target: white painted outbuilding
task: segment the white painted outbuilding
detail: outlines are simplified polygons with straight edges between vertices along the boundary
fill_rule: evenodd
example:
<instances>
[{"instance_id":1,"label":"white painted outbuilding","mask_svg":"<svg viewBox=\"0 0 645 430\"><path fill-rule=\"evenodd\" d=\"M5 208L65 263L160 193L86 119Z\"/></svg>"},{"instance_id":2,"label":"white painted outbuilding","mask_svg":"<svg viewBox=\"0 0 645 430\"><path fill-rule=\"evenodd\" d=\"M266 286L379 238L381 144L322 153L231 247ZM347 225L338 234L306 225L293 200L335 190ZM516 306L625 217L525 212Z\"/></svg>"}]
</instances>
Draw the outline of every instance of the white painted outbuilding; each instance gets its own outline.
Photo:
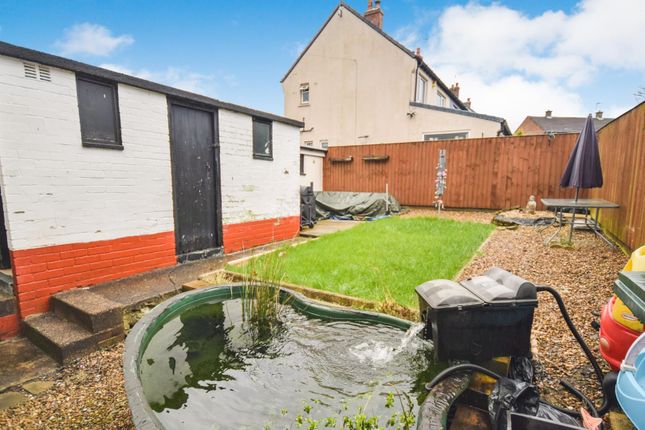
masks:
<instances>
[{"instance_id":1,"label":"white painted outbuilding","mask_svg":"<svg viewBox=\"0 0 645 430\"><path fill-rule=\"evenodd\" d=\"M224 251L231 252L295 236L299 229L299 130L303 125L298 121L228 103L52 55L0 42L0 190L6 236L0 232L3 266L12 268L19 314L0 317L0 338L17 330L18 319L49 309L49 297L59 291L114 279Z\"/></svg>"}]
</instances>

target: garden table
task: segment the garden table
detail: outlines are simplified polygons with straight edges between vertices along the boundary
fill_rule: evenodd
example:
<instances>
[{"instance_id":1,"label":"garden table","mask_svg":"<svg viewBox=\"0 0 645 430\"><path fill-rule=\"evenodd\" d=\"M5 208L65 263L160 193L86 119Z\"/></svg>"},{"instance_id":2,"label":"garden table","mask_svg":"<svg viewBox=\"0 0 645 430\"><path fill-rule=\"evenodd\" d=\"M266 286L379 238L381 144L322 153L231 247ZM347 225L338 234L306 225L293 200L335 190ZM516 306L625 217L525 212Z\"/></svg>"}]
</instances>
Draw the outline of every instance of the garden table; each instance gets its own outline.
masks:
<instances>
[{"instance_id":1,"label":"garden table","mask_svg":"<svg viewBox=\"0 0 645 430\"><path fill-rule=\"evenodd\" d=\"M613 247L615 246L603 233L598 223L599 215L601 209L605 209L620 208L618 204L602 199L568 199L542 198L541 201L544 206L555 210L555 219L559 224L558 230L546 240L545 244L548 244L555 236L559 234L564 224L570 224L570 238L574 228L577 209L585 209L584 225L591 230L608 244ZM566 220L563 215L564 209L573 209L573 215L571 221ZM590 219L588 214L595 208L595 216Z\"/></svg>"}]
</instances>

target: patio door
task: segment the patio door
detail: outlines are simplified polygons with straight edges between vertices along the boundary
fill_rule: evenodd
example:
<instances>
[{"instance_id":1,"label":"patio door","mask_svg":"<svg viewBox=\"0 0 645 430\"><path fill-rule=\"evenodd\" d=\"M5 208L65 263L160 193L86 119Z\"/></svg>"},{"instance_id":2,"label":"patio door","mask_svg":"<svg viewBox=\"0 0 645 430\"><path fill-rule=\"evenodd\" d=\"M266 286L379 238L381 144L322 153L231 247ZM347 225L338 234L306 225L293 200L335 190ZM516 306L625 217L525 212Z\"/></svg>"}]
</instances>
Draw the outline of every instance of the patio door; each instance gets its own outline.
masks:
<instances>
[{"instance_id":1,"label":"patio door","mask_svg":"<svg viewBox=\"0 0 645 430\"><path fill-rule=\"evenodd\" d=\"M170 105L171 141L176 247L179 262L207 257L219 251L221 246L221 228L219 156L216 115L218 111L172 102Z\"/></svg>"}]
</instances>

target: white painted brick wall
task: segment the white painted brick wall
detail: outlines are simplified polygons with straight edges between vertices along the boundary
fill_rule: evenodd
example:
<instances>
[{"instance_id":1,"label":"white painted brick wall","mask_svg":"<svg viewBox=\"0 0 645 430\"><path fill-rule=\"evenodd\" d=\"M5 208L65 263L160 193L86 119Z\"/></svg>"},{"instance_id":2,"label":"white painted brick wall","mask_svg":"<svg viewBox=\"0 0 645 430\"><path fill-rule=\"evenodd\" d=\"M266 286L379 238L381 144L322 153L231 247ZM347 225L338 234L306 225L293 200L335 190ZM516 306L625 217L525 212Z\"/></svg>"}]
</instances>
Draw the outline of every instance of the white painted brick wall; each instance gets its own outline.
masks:
<instances>
[{"instance_id":1,"label":"white painted brick wall","mask_svg":"<svg viewBox=\"0 0 645 430\"><path fill-rule=\"evenodd\" d=\"M253 159L252 140L252 117L240 113L219 109L219 124L221 164L221 177L223 224L230 224L289 216L299 216L300 211L299 206L299 128L273 121L273 161Z\"/></svg>"},{"instance_id":2,"label":"white painted brick wall","mask_svg":"<svg viewBox=\"0 0 645 430\"><path fill-rule=\"evenodd\" d=\"M51 68L52 82L24 78L22 61L0 55L0 181L11 250L26 249L58 244L93 241L170 231L174 229L167 106L165 95L151 92L119 84L119 102L123 151L82 147L74 72Z\"/></svg>"}]
</instances>

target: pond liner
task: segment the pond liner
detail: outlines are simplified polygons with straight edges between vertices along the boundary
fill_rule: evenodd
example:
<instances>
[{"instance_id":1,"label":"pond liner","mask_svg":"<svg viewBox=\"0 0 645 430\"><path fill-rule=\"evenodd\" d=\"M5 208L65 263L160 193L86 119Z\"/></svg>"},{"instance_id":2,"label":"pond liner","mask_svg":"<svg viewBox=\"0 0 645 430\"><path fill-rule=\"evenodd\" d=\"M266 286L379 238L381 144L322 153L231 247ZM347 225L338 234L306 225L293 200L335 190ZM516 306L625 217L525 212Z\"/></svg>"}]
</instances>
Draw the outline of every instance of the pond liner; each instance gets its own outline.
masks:
<instances>
[{"instance_id":1,"label":"pond liner","mask_svg":"<svg viewBox=\"0 0 645 430\"><path fill-rule=\"evenodd\" d=\"M175 296L158 305L140 319L131 330L126 339L123 364L126 394L132 415L133 423L138 430L158 430L166 428L159 420L146 399L140 377L140 365L141 359L151 339L164 324L179 315L182 311L202 303L234 299L242 297L243 288L249 283L234 283L220 286L214 286L182 293ZM337 307L326 306L315 302L298 293L284 288L280 288L281 302L289 305L299 312L322 319L333 320L363 322L386 325L404 330L409 329L413 322L380 313ZM270 288L277 288L272 286L266 285Z\"/></svg>"}]
</instances>

